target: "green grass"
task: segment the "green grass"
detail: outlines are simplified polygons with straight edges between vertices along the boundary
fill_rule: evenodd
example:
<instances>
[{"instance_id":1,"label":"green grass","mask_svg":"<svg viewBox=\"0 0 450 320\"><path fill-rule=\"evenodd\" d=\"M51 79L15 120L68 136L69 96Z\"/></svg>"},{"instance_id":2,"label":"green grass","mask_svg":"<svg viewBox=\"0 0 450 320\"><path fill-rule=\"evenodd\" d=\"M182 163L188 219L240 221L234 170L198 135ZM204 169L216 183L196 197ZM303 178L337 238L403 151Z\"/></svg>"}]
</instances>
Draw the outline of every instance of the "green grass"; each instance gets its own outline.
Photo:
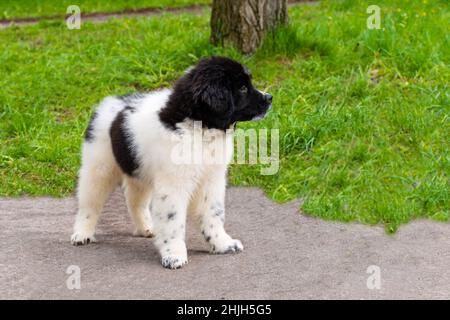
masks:
<instances>
[{"instance_id":1,"label":"green grass","mask_svg":"<svg viewBox=\"0 0 450 320\"><path fill-rule=\"evenodd\" d=\"M212 0L135 0L131 1L123 0L59 0L2 0L0 3L0 19L29 18L58 16L65 17L68 6L72 5L76 5L80 7L81 13L110 12L116 12L126 10L135 10L145 8L154 8L177 7L195 4L209 4Z\"/></svg>"},{"instance_id":2,"label":"green grass","mask_svg":"<svg viewBox=\"0 0 450 320\"><path fill-rule=\"evenodd\" d=\"M253 72L256 86L274 94L274 108L265 121L239 124L241 128L279 128L281 166L277 175L261 176L259 166L233 165L229 178L232 184L262 187L275 201L283 202L299 197L305 197L303 209L307 214L327 219L385 225L387 231L394 232L401 223L420 217L448 221L450 204L450 113L449 72L450 54L449 9L445 1L424 2L400 1L377 1L382 10L382 30L366 29L367 3L352 1L325 2L318 6L303 6L290 8L290 25L268 36L262 48L254 56L243 56L232 49L215 48L209 44L209 12L199 16L184 14L177 16L169 14L148 19L113 20L102 24L84 23L80 30L69 30L59 22L0 30L0 196L39 195L65 196L74 192L82 136L93 107L104 96L169 86L186 68L201 57L216 54L226 55L244 62ZM378 74L376 81L370 80L374 72Z\"/></svg>"}]
</instances>

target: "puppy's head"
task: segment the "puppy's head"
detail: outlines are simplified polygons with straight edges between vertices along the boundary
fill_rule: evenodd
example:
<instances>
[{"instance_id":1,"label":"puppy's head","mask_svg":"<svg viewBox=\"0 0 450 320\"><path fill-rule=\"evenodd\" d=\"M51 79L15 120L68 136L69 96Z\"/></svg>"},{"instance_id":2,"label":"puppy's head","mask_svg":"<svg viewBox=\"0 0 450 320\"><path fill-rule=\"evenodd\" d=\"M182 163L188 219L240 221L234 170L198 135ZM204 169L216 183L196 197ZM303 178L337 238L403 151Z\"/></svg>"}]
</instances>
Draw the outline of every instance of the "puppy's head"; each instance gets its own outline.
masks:
<instances>
[{"instance_id":1,"label":"puppy's head","mask_svg":"<svg viewBox=\"0 0 450 320\"><path fill-rule=\"evenodd\" d=\"M241 121L257 120L263 118L270 107L272 102L272 95L262 92L254 88L251 82L251 74L245 67L238 62L224 57L211 57L202 60L195 66L186 72L184 76L178 80L175 85L173 93L169 103L173 109L182 106L183 111L189 113L186 117L202 122L204 126L209 128L226 129L236 122Z\"/></svg>"}]
</instances>

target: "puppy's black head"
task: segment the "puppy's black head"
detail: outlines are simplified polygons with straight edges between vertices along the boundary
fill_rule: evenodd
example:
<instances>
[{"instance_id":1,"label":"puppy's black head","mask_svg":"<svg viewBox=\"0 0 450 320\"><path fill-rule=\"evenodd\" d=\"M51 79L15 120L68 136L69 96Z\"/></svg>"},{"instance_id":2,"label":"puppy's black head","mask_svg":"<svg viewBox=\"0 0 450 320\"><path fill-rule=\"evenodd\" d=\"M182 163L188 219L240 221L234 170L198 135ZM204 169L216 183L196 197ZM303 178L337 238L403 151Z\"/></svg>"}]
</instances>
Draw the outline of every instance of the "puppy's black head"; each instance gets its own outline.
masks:
<instances>
[{"instance_id":1,"label":"puppy's black head","mask_svg":"<svg viewBox=\"0 0 450 320\"><path fill-rule=\"evenodd\" d=\"M203 126L208 128L227 129L235 122L262 119L271 105L272 96L255 89L252 84L250 72L238 62L224 57L210 57L202 60L177 81L166 107L160 113L160 120L170 127L176 128L176 124L187 118L202 122Z\"/></svg>"}]
</instances>

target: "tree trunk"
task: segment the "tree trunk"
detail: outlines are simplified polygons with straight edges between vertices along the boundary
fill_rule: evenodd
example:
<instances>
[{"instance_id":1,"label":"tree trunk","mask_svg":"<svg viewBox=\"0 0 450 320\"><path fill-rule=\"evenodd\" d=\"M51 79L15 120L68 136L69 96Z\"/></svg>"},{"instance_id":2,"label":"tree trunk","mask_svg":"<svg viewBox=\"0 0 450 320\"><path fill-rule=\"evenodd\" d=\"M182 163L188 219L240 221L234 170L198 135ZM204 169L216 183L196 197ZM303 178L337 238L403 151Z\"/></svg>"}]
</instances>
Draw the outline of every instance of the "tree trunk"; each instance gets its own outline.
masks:
<instances>
[{"instance_id":1,"label":"tree trunk","mask_svg":"<svg viewBox=\"0 0 450 320\"><path fill-rule=\"evenodd\" d=\"M222 46L232 44L244 53L252 53L260 46L267 31L272 29L279 24L283 24L287 22L287 0L214 0L212 5L211 26L211 40L213 44Z\"/></svg>"}]
</instances>

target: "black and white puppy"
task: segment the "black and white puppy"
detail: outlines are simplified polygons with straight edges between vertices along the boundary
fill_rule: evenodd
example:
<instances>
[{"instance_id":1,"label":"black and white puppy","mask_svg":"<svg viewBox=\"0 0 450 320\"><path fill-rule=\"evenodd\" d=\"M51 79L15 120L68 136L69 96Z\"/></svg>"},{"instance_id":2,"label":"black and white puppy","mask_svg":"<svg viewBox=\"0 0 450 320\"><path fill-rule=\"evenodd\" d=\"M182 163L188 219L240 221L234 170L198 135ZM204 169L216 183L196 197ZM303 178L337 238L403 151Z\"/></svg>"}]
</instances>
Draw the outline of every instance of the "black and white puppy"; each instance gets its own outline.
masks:
<instances>
[{"instance_id":1,"label":"black and white puppy","mask_svg":"<svg viewBox=\"0 0 450 320\"><path fill-rule=\"evenodd\" d=\"M135 94L118 97L107 97L101 103L90 121L82 148L82 165L79 173L78 194L79 207L71 240L74 245L88 244L95 241L94 234L96 225L105 201L118 184L122 184L129 212L135 225L135 235L149 237L155 235L154 242L161 255L163 267L178 268L187 263L187 252L185 241L186 213L196 216L205 239L214 253L232 253L244 250L241 242L228 235L224 229L224 205L227 164L231 161L233 152L232 137L227 131L233 129L236 122L262 118L271 106L272 96L255 89L252 85L250 72L238 62L224 57L212 57L201 60L195 67L190 69L177 81L172 89L165 89L143 94ZM192 135L195 130L212 133L224 141L226 151L224 163L205 164L201 163L175 163L171 160L173 146L185 135ZM202 145L203 152L212 146L206 141ZM200 120L201 126L195 126Z\"/></svg>"}]
</instances>

